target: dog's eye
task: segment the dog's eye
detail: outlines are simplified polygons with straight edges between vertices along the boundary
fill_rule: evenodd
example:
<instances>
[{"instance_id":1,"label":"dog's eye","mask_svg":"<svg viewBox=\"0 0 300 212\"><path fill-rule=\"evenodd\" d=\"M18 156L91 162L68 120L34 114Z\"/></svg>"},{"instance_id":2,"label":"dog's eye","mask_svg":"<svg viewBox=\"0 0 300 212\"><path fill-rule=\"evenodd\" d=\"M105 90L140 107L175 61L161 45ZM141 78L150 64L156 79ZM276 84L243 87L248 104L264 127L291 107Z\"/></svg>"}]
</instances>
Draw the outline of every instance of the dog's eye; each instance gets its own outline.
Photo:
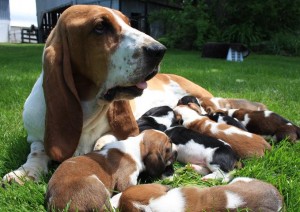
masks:
<instances>
[{"instance_id":1,"label":"dog's eye","mask_svg":"<svg viewBox=\"0 0 300 212\"><path fill-rule=\"evenodd\" d=\"M171 149L170 148L166 148L165 152L168 153L172 152L171 151Z\"/></svg>"},{"instance_id":2,"label":"dog's eye","mask_svg":"<svg viewBox=\"0 0 300 212\"><path fill-rule=\"evenodd\" d=\"M105 25L102 23L100 23L96 25L94 29L94 31L98 34L103 34L105 29Z\"/></svg>"}]
</instances>

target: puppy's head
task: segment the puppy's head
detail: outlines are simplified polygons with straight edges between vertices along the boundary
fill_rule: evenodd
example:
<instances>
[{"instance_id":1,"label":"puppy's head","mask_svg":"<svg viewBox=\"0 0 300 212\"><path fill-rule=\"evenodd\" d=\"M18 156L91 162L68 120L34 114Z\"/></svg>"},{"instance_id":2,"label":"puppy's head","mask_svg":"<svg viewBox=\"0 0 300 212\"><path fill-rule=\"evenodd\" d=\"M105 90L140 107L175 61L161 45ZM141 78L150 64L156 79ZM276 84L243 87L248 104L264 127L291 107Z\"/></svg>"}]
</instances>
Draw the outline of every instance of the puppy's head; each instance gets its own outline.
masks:
<instances>
[{"instance_id":1,"label":"puppy's head","mask_svg":"<svg viewBox=\"0 0 300 212\"><path fill-rule=\"evenodd\" d=\"M165 171L166 167L172 165L175 160L176 160L177 152L175 149L172 149L172 145L170 140L168 136L164 133L159 131L153 130L146 130L142 133L144 133L143 137L143 141L141 143L141 154L143 162L145 166L145 172L151 176L152 177L160 177L163 173Z\"/></svg>"},{"instance_id":2,"label":"puppy's head","mask_svg":"<svg viewBox=\"0 0 300 212\"><path fill-rule=\"evenodd\" d=\"M195 96L188 95L183 97L178 101L177 105L188 105L188 103L194 103L198 105L200 108L200 104L198 100Z\"/></svg>"},{"instance_id":3,"label":"puppy's head","mask_svg":"<svg viewBox=\"0 0 300 212\"><path fill-rule=\"evenodd\" d=\"M191 118L194 118L200 115L201 115L202 111L200 107L197 104L193 103L189 103L186 105L179 105L174 108L174 112L176 117L177 122L180 124L182 124L184 120L185 121Z\"/></svg>"}]
</instances>

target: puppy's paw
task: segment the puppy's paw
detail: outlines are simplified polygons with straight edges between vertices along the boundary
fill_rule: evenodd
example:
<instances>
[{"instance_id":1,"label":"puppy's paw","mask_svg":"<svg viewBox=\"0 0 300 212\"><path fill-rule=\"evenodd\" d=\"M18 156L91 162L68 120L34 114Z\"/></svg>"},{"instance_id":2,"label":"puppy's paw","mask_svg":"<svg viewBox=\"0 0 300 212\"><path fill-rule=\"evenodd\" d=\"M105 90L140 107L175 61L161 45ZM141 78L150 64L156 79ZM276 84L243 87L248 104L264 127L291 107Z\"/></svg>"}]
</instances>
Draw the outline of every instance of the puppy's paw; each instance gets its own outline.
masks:
<instances>
[{"instance_id":1,"label":"puppy's paw","mask_svg":"<svg viewBox=\"0 0 300 212\"><path fill-rule=\"evenodd\" d=\"M210 170L207 168L206 167L194 164L190 164L189 167L191 168L196 172L201 175L206 175L210 173Z\"/></svg>"},{"instance_id":2,"label":"puppy's paw","mask_svg":"<svg viewBox=\"0 0 300 212\"><path fill-rule=\"evenodd\" d=\"M37 181L39 178L40 173L36 173L35 171L31 170L27 170L22 167L20 167L20 168L5 175L2 180L3 182L7 182L10 183L15 182L21 185L23 185L26 181L30 180Z\"/></svg>"}]
</instances>

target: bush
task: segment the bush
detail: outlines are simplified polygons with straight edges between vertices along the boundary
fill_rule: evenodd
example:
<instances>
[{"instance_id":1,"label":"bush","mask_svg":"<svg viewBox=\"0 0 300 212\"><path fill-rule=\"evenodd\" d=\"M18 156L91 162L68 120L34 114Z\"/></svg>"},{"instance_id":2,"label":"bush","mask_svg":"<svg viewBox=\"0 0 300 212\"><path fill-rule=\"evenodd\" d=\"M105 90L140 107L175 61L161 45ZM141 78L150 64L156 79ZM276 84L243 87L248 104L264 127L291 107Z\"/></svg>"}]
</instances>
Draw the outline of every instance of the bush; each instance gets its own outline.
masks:
<instances>
[{"instance_id":1,"label":"bush","mask_svg":"<svg viewBox=\"0 0 300 212\"><path fill-rule=\"evenodd\" d=\"M266 51L269 53L283 55L300 55L300 35L295 33L280 32L275 34L274 34L269 42L267 42L266 47Z\"/></svg>"},{"instance_id":2,"label":"bush","mask_svg":"<svg viewBox=\"0 0 300 212\"><path fill-rule=\"evenodd\" d=\"M151 13L149 19L150 22L159 21L164 24L166 33L164 37L159 40L164 44L169 47L174 47L184 49L190 49L202 47L203 43L206 41L208 33L208 29L210 25L208 17L206 10L206 6L201 0L196 4L192 1L186 1L183 5L183 9L175 11L176 10L163 10L156 12Z\"/></svg>"},{"instance_id":3,"label":"bush","mask_svg":"<svg viewBox=\"0 0 300 212\"><path fill-rule=\"evenodd\" d=\"M213 1L195 0L172 0L182 5L182 10L175 11L173 10L163 10L150 14L150 21L159 21L164 24L166 34L160 39L166 46L187 49L192 49L194 48L201 49L204 43L209 42L233 42L242 43L264 52L289 55L299 55L299 35L293 33L300 30L300 0L246 0L242 1L238 0L217 0Z\"/></svg>"}]
</instances>

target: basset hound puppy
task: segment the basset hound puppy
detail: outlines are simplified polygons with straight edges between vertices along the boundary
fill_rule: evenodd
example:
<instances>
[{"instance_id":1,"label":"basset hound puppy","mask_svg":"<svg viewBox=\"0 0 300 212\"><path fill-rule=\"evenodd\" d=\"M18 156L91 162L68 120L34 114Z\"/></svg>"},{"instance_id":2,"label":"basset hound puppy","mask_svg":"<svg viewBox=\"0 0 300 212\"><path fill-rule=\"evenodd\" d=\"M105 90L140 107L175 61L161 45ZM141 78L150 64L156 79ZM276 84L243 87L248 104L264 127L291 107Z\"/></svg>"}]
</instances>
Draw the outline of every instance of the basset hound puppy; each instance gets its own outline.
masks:
<instances>
[{"instance_id":1,"label":"basset hound puppy","mask_svg":"<svg viewBox=\"0 0 300 212\"><path fill-rule=\"evenodd\" d=\"M255 133L264 136L269 137L273 137L277 142L286 139L291 142L299 142L300 138L300 128L288 120L277 114L271 111L256 111L244 109L232 109L222 112L225 114L234 118L238 119L245 127L249 132Z\"/></svg>"},{"instance_id":2,"label":"basset hound puppy","mask_svg":"<svg viewBox=\"0 0 300 212\"><path fill-rule=\"evenodd\" d=\"M229 98L213 97L204 97L199 99L200 103L200 105L204 108L207 113L213 113L220 109L222 110L235 109L246 108L244 109L256 110L260 111L263 110L267 110L267 107L263 104L258 102L254 102L244 99Z\"/></svg>"},{"instance_id":3,"label":"basset hound puppy","mask_svg":"<svg viewBox=\"0 0 300 212\"><path fill-rule=\"evenodd\" d=\"M230 145L219 139L205 135L190 129L188 129L182 126L175 126L165 131L166 135L170 138L172 143L176 149L177 153L177 160L182 163L189 163L194 170L199 174L203 175L202 180L219 179L223 182L229 182L232 178L232 173L229 173L235 168L241 168L242 166L241 162L239 162L239 159L236 154L232 149Z\"/></svg>"},{"instance_id":4,"label":"basset hound puppy","mask_svg":"<svg viewBox=\"0 0 300 212\"><path fill-rule=\"evenodd\" d=\"M61 162L75 155L82 155L92 151L97 140L108 134L115 136L118 140L139 134L136 119L153 106L167 105L174 107L178 99L185 95L190 94L200 98L205 96L213 97L208 91L186 79L175 75L157 74L162 59L166 50L164 46L149 36L129 26L129 19L120 12L109 8L93 5L74 5L65 10L61 15L55 27L51 32L46 42L43 54L43 69L24 105L23 120L25 129L28 135L27 140L31 145L31 150L26 162L20 168L5 175L2 180L9 181L15 180L20 183L27 179L38 180L41 173L47 173L49 160L53 160ZM142 96L137 99L128 101L138 96Z\"/></svg>"},{"instance_id":5,"label":"basset hound puppy","mask_svg":"<svg viewBox=\"0 0 300 212\"><path fill-rule=\"evenodd\" d=\"M158 106L160 107L156 107L152 108L142 115L137 121L138 126L140 131L141 132L147 129L154 129L159 130L164 132L166 130L173 126L177 126L177 121L173 109L168 106Z\"/></svg>"},{"instance_id":6,"label":"basset hound puppy","mask_svg":"<svg viewBox=\"0 0 300 212\"><path fill-rule=\"evenodd\" d=\"M211 120L206 116L199 114L199 108L195 103L190 103L187 105L180 105L174 108L174 111L178 119L182 120L183 124L186 128L191 129L206 135L220 139L224 141L229 144L238 156L243 159L244 158L256 156L263 156L265 151L266 150L270 150L271 148L270 144L262 137L258 135L251 133L247 132L236 127L232 126L222 123L218 123Z\"/></svg>"},{"instance_id":7,"label":"basset hound puppy","mask_svg":"<svg viewBox=\"0 0 300 212\"><path fill-rule=\"evenodd\" d=\"M282 210L284 206L283 198L279 191L271 184L255 179L243 177L239 177L234 179L230 184L203 188L195 186L183 187L175 188L171 189L167 186L158 184L146 184L133 186L118 194L112 197L110 201L113 207L121 211L126 212L153 211L160 212L170 211L168 212L201 211L216 211L220 212L235 211L251 211L278 212Z\"/></svg>"},{"instance_id":8,"label":"basset hound puppy","mask_svg":"<svg viewBox=\"0 0 300 212\"><path fill-rule=\"evenodd\" d=\"M146 171L149 175L154 177L161 176L167 166L171 166L176 158L176 153L172 146L169 138L162 132L154 130L146 130L136 137L131 137L122 141L118 141L105 145L102 150L89 153L85 155L71 158L63 162L54 173L49 182L46 196L46 200L49 210L53 209L62 210L68 206L69 211L103 211L111 209L109 202L110 197L113 192L121 192L132 185L136 185L138 177L141 172Z\"/></svg>"},{"instance_id":9,"label":"basset hound puppy","mask_svg":"<svg viewBox=\"0 0 300 212\"><path fill-rule=\"evenodd\" d=\"M215 112L207 114L205 110L201 106L198 99L197 98L193 96L188 95L183 97L178 101L177 105L188 105L189 103L193 103L197 104L200 108L201 113L204 114L212 120L219 123L223 123L237 127L243 130L247 131L247 129L236 119L232 117L228 116L223 113L223 111L219 113L220 112Z\"/></svg>"}]
</instances>

